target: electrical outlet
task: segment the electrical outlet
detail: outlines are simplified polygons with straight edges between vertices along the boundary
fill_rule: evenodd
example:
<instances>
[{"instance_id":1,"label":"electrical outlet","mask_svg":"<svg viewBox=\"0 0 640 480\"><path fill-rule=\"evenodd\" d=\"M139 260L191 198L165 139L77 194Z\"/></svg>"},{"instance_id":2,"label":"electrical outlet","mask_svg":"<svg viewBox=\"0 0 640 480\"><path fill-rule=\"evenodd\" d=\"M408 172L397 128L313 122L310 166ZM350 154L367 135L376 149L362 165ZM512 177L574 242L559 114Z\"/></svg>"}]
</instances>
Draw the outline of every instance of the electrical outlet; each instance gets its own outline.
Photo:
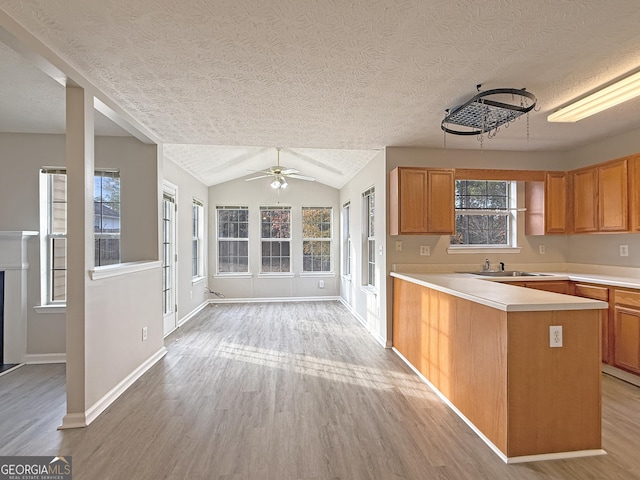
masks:
<instances>
[{"instance_id":1,"label":"electrical outlet","mask_svg":"<svg viewBox=\"0 0 640 480\"><path fill-rule=\"evenodd\" d=\"M430 256L430 246L426 246L422 245L420 247L420 255L423 256Z\"/></svg>"},{"instance_id":2,"label":"electrical outlet","mask_svg":"<svg viewBox=\"0 0 640 480\"><path fill-rule=\"evenodd\" d=\"M146 341L148 337L148 333L147 328L146 326L142 328L142 341Z\"/></svg>"},{"instance_id":3,"label":"electrical outlet","mask_svg":"<svg viewBox=\"0 0 640 480\"><path fill-rule=\"evenodd\" d=\"M403 242L398 240L396 241L395 242L395 251L397 252L401 252L403 247L402 243Z\"/></svg>"},{"instance_id":4,"label":"electrical outlet","mask_svg":"<svg viewBox=\"0 0 640 480\"><path fill-rule=\"evenodd\" d=\"M550 347L562 347L563 343L562 326L549 326L550 334Z\"/></svg>"},{"instance_id":5,"label":"electrical outlet","mask_svg":"<svg viewBox=\"0 0 640 480\"><path fill-rule=\"evenodd\" d=\"M324 280L319 280L318 285L319 288L321 289L325 288L325 284Z\"/></svg>"},{"instance_id":6,"label":"electrical outlet","mask_svg":"<svg viewBox=\"0 0 640 480\"><path fill-rule=\"evenodd\" d=\"M379 256L383 256L383 245L379 245L378 250L378 252Z\"/></svg>"},{"instance_id":7,"label":"electrical outlet","mask_svg":"<svg viewBox=\"0 0 640 480\"><path fill-rule=\"evenodd\" d=\"M190 299L194 298L193 297L193 291L190 291L189 294Z\"/></svg>"},{"instance_id":8,"label":"electrical outlet","mask_svg":"<svg viewBox=\"0 0 640 480\"><path fill-rule=\"evenodd\" d=\"M620 256L625 257L627 257L629 254L628 249L628 245L621 245L619 246L620 250Z\"/></svg>"},{"instance_id":9,"label":"electrical outlet","mask_svg":"<svg viewBox=\"0 0 640 480\"><path fill-rule=\"evenodd\" d=\"M545 249L545 245L539 245L539 254L543 255L544 254L546 253Z\"/></svg>"}]
</instances>

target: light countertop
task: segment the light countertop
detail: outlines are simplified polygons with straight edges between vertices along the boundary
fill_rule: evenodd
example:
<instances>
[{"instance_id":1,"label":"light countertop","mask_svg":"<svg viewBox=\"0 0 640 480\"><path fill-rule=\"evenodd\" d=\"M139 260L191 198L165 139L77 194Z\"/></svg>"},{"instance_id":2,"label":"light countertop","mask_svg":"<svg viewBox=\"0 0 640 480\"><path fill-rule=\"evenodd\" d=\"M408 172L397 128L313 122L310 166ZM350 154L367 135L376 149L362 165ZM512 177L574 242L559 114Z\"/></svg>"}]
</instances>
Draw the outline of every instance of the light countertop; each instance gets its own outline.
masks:
<instances>
[{"instance_id":1,"label":"light countertop","mask_svg":"<svg viewBox=\"0 0 640 480\"><path fill-rule=\"evenodd\" d=\"M598 275L572 274L543 272L548 274L543 276L525 277L482 277L471 274L461 273L410 273L392 272L391 276L414 283L419 285L507 312L526 311L578 310L608 309L608 303L601 301L522 287L498 282L519 281L572 280L635 288L640 288L640 283L635 287L628 281L624 281L617 277L609 277Z\"/></svg>"}]
</instances>

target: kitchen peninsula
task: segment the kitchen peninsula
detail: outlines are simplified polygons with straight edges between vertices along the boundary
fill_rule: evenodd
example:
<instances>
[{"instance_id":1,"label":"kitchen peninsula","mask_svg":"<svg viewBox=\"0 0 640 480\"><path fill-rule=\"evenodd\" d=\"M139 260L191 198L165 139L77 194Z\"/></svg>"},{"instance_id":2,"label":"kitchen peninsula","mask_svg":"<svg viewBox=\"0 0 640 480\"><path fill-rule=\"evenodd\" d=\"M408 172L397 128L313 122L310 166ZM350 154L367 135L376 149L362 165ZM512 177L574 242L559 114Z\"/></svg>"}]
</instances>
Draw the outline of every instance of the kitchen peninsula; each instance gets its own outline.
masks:
<instances>
[{"instance_id":1,"label":"kitchen peninsula","mask_svg":"<svg viewBox=\"0 0 640 480\"><path fill-rule=\"evenodd\" d=\"M466 274L405 274L393 272L393 349L446 400L449 404L503 460L509 463L534 460L603 454L601 447L601 338L600 311L609 307L605 302L494 282ZM553 338L550 327L561 327L561 338Z\"/></svg>"}]
</instances>

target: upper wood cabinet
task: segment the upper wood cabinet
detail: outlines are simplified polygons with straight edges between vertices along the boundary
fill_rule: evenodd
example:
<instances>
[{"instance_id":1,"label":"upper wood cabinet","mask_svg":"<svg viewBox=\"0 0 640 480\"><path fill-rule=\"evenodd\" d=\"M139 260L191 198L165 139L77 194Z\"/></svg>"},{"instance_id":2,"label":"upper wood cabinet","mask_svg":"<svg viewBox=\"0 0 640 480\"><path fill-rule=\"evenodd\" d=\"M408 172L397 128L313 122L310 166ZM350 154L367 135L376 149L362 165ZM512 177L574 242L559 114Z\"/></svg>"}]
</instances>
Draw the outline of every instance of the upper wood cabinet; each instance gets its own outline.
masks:
<instances>
[{"instance_id":1,"label":"upper wood cabinet","mask_svg":"<svg viewBox=\"0 0 640 480\"><path fill-rule=\"evenodd\" d=\"M571 172L573 191L573 228L576 233L594 232L598 231L598 204L597 200L598 194L598 172L597 167L589 167Z\"/></svg>"},{"instance_id":2,"label":"upper wood cabinet","mask_svg":"<svg viewBox=\"0 0 640 480\"><path fill-rule=\"evenodd\" d=\"M390 172L389 180L390 202L390 235L419 234L453 234L455 230L455 181L453 169L437 169L414 167L397 167Z\"/></svg>"},{"instance_id":3,"label":"upper wood cabinet","mask_svg":"<svg viewBox=\"0 0 640 480\"><path fill-rule=\"evenodd\" d=\"M598 166L598 205L599 221L598 230L602 232L614 232L627 231L629 228L628 201L628 163L626 159L622 159Z\"/></svg>"},{"instance_id":4,"label":"upper wood cabinet","mask_svg":"<svg viewBox=\"0 0 640 480\"><path fill-rule=\"evenodd\" d=\"M630 231L635 232L640 231L640 154L636 154L628 158L628 168L629 188L628 192L629 196L629 205L630 223L629 227Z\"/></svg>"},{"instance_id":5,"label":"upper wood cabinet","mask_svg":"<svg viewBox=\"0 0 640 480\"><path fill-rule=\"evenodd\" d=\"M525 182L525 235L568 234L568 214L569 210L568 197L568 176L566 172L546 172L544 182L530 181Z\"/></svg>"},{"instance_id":6,"label":"upper wood cabinet","mask_svg":"<svg viewBox=\"0 0 640 480\"><path fill-rule=\"evenodd\" d=\"M571 172L573 187L573 228L575 233L602 232L623 232L629 230L628 167L628 162L626 158L576 170Z\"/></svg>"}]
</instances>

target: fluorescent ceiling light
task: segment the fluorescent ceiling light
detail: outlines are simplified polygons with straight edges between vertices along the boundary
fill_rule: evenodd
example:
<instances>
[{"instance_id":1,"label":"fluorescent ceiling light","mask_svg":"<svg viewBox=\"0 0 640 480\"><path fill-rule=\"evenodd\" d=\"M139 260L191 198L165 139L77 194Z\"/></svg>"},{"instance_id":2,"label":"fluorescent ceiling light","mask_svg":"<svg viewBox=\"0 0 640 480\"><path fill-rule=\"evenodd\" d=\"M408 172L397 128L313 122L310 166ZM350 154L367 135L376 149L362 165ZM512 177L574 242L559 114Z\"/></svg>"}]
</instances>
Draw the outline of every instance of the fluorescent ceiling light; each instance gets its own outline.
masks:
<instances>
[{"instance_id":1,"label":"fluorescent ceiling light","mask_svg":"<svg viewBox=\"0 0 640 480\"><path fill-rule=\"evenodd\" d=\"M640 71L608 86L590 95L572 103L548 116L548 122L575 122L582 119L634 98L640 95Z\"/></svg>"}]
</instances>

